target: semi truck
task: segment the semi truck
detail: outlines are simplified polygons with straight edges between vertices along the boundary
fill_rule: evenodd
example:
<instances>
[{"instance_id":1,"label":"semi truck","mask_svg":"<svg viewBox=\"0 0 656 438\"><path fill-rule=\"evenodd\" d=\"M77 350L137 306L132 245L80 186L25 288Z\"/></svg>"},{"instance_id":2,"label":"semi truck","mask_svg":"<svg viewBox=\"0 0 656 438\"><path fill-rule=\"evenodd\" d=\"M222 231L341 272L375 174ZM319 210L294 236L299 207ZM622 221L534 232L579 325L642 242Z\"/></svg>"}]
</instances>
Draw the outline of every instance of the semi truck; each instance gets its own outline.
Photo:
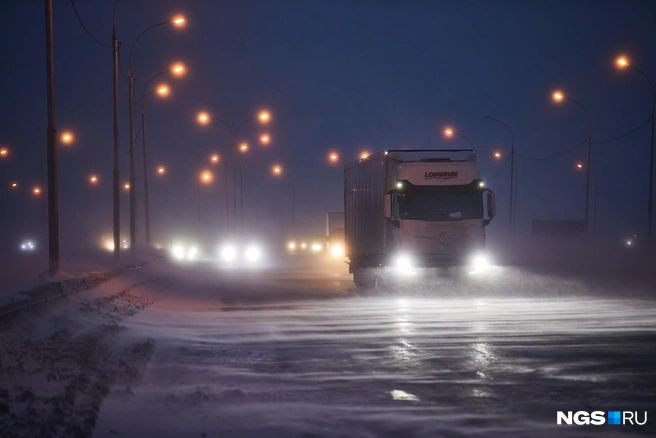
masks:
<instances>
[{"instance_id":1,"label":"semi truck","mask_svg":"<svg viewBox=\"0 0 656 438\"><path fill-rule=\"evenodd\" d=\"M344 165L344 202L346 254L355 285L359 288L372 288L394 276L410 271L415 273L424 268L438 268L446 266L462 266L479 270L485 263L485 228L495 215L495 196L480 177L475 150L390 150L377 153Z\"/></svg>"}]
</instances>

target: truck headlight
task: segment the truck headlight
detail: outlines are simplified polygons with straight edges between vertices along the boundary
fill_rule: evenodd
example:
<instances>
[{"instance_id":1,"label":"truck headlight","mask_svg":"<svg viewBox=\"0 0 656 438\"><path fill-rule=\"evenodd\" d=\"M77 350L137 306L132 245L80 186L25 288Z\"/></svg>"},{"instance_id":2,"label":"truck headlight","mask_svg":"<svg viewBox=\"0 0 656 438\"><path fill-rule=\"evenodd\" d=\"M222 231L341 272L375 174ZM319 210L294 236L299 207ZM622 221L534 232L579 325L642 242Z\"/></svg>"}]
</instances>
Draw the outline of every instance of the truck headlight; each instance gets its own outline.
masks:
<instances>
[{"instance_id":1,"label":"truck headlight","mask_svg":"<svg viewBox=\"0 0 656 438\"><path fill-rule=\"evenodd\" d=\"M472 257L471 262L471 266L475 272L483 271L487 269L488 268L490 264L489 259L485 254L477 254Z\"/></svg>"},{"instance_id":2,"label":"truck headlight","mask_svg":"<svg viewBox=\"0 0 656 438\"><path fill-rule=\"evenodd\" d=\"M410 268L413 266L413 262L412 257L408 254L398 254L394 260L394 266L398 268Z\"/></svg>"}]
</instances>

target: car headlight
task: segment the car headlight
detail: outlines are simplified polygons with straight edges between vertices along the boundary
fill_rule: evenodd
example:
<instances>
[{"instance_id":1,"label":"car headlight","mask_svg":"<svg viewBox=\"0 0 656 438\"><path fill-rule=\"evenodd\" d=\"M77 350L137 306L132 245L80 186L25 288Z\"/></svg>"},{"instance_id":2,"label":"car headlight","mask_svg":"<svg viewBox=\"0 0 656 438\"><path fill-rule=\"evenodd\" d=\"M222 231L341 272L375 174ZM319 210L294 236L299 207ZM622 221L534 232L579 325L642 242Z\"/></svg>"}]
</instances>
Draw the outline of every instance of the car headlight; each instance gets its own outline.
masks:
<instances>
[{"instance_id":1,"label":"car headlight","mask_svg":"<svg viewBox=\"0 0 656 438\"><path fill-rule=\"evenodd\" d=\"M343 248L339 245L334 245L331 249L331 254L335 257L342 257L344 254Z\"/></svg>"},{"instance_id":2,"label":"car headlight","mask_svg":"<svg viewBox=\"0 0 656 438\"><path fill-rule=\"evenodd\" d=\"M174 259L181 260L185 258L185 248L181 245L178 244L173 246L171 251Z\"/></svg>"},{"instance_id":3,"label":"car headlight","mask_svg":"<svg viewBox=\"0 0 656 438\"><path fill-rule=\"evenodd\" d=\"M259 247L255 245L251 245L246 248L245 254L246 260L250 262L254 262L260 260L261 256L261 251Z\"/></svg>"},{"instance_id":4,"label":"car headlight","mask_svg":"<svg viewBox=\"0 0 656 438\"><path fill-rule=\"evenodd\" d=\"M196 260L196 259L198 255L198 249L195 247L191 247L188 252L187 255L187 259L191 261Z\"/></svg>"},{"instance_id":5,"label":"car headlight","mask_svg":"<svg viewBox=\"0 0 656 438\"><path fill-rule=\"evenodd\" d=\"M231 261L235 260L237 256L237 252L235 247L231 245L227 245L222 248L220 252L221 258L225 261Z\"/></svg>"}]
</instances>

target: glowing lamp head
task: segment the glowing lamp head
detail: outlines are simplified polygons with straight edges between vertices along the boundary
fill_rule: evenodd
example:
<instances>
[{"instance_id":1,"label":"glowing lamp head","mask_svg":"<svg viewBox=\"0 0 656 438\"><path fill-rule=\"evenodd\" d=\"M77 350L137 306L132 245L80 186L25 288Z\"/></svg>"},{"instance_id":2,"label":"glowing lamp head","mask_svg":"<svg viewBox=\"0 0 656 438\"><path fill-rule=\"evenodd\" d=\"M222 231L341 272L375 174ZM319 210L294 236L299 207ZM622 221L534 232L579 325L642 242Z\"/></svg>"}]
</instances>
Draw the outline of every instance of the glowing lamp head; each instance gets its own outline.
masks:
<instances>
[{"instance_id":1,"label":"glowing lamp head","mask_svg":"<svg viewBox=\"0 0 656 438\"><path fill-rule=\"evenodd\" d=\"M161 166L157 168L157 173L160 175L162 175L166 173L166 168L163 166Z\"/></svg>"},{"instance_id":2,"label":"glowing lamp head","mask_svg":"<svg viewBox=\"0 0 656 438\"><path fill-rule=\"evenodd\" d=\"M93 185L97 184L98 182L98 177L95 175L91 175L89 178L89 182Z\"/></svg>"},{"instance_id":3,"label":"glowing lamp head","mask_svg":"<svg viewBox=\"0 0 656 438\"><path fill-rule=\"evenodd\" d=\"M62 133L61 138L61 142L66 145L69 145L73 143L74 139L73 133L66 131Z\"/></svg>"},{"instance_id":4,"label":"glowing lamp head","mask_svg":"<svg viewBox=\"0 0 656 438\"><path fill-rule=\"evenodd\" d=\"M260 122L265 124L269 122L271 119L270 113L266 111L262 111L258 114L258 118Z\"/></svg>"},{"instance_id":5,"label":"glowing lamp head","mask_svg":"<svg viewBox=\"0 0 656 438\"><path fill-rule=\"evenodd\" d=\"M184 26L186 23L186 21L184 17L182 16L175 16L171 21L172 24L177 27L184 27Z\"/></svg>"},{"instance_id":6,"label":"glowing lamp head","mask_svg":"<svg viewBox=\"0 0 656 438\"><path fill-rule=\"evenodd\" d=\"M583 168L583 164L581 163L577 163L576 166L578 169L582 169Z\"/></svg>"},{"instance_id":7,"label":"glowing lamp head","mask_svg":"<svg viewBox=\"0 0 656 438\"><path fill-rule=\"evenodd\" d=\"M629 63L627 58L623 56L617 58L616 62L618 66L618 67L623 68L629 66Z\"/></svg>"},{"instance_id":8,"label":"glowing lamp head","mask_svg":"<svg viewBox=\"0 0 656 438\"><path fill-rule=\"evenodd\" d=\"M208 113L204 112L199 112L197 115L197 121L202 125L207 125L210 121L211 119Z\"/></svg>"},{"instance_id":9,"label":"glowing lamp head","mask_svg":"<svg viewBox=\"0 0 656 438\"><path fill-rule=\"evenodd\" d=\"M330 161L335 162L337 162L339 159L340 158L338 154L336 153L330 153L329 157Z\"/></svg>"},{"instance_id":10,"label":"glowing lamp head","mask_svg":"<svg viewBox=\"0 0 656 438\"><path fill-rule=\"evenodd\" d=\"M369 156L369 152L365 151L363 151L360 155L360 159L365 159Z\"/></svg>"},{"instance_id":11,"label":"glowing lamp head","mask_svg":"<svg viewBox=\"0 0 656 438\"><path fill-rule=\"evenodd\" d=\"M9 154L9 153L8 149L3 147L4 148L0 148L0 157L3 158L8 156Z\"/></svg>"},{"instance_id":12,"label":"glowing lamp head","mask_svg":"<svg viewBox=\"0 0 656 438\"><path fill-rule=\"evenodd\" d=\"M501 153L497 151L498 152L494 152L494 156L496 159L500 159L502 156L502 154Z\"/></svg>"},{"instance_id":13,"label":"glowing lamp head","mask_svg":"<svg viewBox=\"0 0 656 438\"><path fill-rule=\"evenodd\" d=\"M204 184L210 184L213 180L213 175L210 171L206 170L200 172L199 177L200 182Z\"/></svg>"},{"instance_id":14,"label":"glowing lamp head","mask_svg":"<svg viewBox=\"0 0 656 438\"><path fill-rule=\"evenodd\" d=\"M239 147L239 150L244 153L248 151L248 144L246 143L241 143Z\"/></svg>"},{"instance_id":15,"label":"glowing lamp head","mask_svg":"<svg viewBox=\"0 0 656 438\"><path fill-rule=\"evenodd\" d=\"M163 84L157 87L157 94L163 97L165 97L169 95L170 90L168 86Z\"/></svg>"},{"instance_id":16,"label":"glowing lamp head","mask_svg":"<svg viewBox=\"0 0 656 438\"><path fill-rule=\"evenodd\" d=\"M125 183L124 185L124 189L125 191L129 191L130 189L130 185L129 183Z\"/></svg>"},{"instance_id":17,"label":"glowing lamp head","mask_svg":"<svg viewBox=\"0 0 656 438\"><path fill-rule=\"evenodd\" d=\"M564 98L564 94L560 91L555 91L552 95L553 100L556 102L561 102Z\"/></svg>"},{"instance_id":18,"label":"glowing lamp head","mask_svg":"<svg viewBox=\"0 0 656 438\"><path fill-rule=\"evenodd\" d=\"M294 251L296 248L296 243L294 241L290 241L287 246L290 251Z\"/></svg>"},{"instance_id":19,"label":"glowing lamp head","mask_svg":"<svg viewBox=\"0 0 656 438\"><path fill-rule=\"evenodd\" d=\"M282 172L282 168L278 165L276 165L272 167L272 172L276 175L280 175Z\"/></svg>"},{"instance_id":20,"label":"glowing lamp head","mask_svg":"<svg viewBox=\"0 0 656 438\"><path fill-rule=\"evenodd\" d=\"M11 185L12 188L14 189L18 188L18 183L16 182L12 182Z\"/></svg>"},{"instance_id":21,"label":"glowing lamp head","mask_svg":"<svg viewBox=\"0 0 656 438\"><path fill-rule=\"evenodd\" d=\"M445 128L443 132L446 137L452 137L454 134L454 130L451 128Z\"/></svg>"},{"instance_id":22,"label":"glowing lamp head","mask_svg":"<svg viewBox=\"0 0 656 438\"><path fill-rule=\"evenodd\" d=\"M184 64L180 63L176 63L172 65L171 69L171 73L176 76L181 76L185 74L186 70Z\"/></svg>"},{"instance_id":23,"label":"glowing lamp head","mask_svg":"<svg viewBox=\"0 0 656 438\"><path fill-rule=\"evenodd\" d=\"M39 187L34 187L32 191L34 195L39 196L40 196L41 192L41 188Z\"/></svg>"},{"instance_id":24,"label":"glowing lamp head","mask_svg":"<svg viewBox=\"0 0 656 438\"><path fill-rule=\"evenodd\" d=\"M266 145L270 143L270 136L267 134L262 134L260 137L260 142L264 145Z\"/></svg>"},{"instance_id":25,"label":"glowing lamp head","mask_svg":"<svg viewBox=\"0 0 656 438\"><path fill-rule=\"evenodd\" d=\"M220 156L218 154L214 154L210 156L210 162L214 164L216 164L220 162Z\"/></svg>"}]
</instances>

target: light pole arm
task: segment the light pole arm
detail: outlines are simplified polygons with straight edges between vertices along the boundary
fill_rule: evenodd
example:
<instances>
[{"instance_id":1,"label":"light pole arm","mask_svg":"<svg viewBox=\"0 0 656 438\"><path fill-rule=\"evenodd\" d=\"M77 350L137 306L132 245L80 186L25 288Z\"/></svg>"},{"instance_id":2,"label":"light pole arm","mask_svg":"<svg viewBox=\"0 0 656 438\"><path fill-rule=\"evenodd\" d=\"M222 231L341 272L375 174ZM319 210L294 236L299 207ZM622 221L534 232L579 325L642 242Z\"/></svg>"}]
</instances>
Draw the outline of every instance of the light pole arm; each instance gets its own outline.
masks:
<instances>
[{"instance_id":1,"label":"light pole arm","mask_svg":"<svg viewBox=\"0 0 656 438\"><path fill-rule=\"evenodd\" d=\"M223 120L219 118L213 117L211 117L211 120L220 122L222 124L228 129L233 137L233 141L236 136L236 132L228 123Z\"/></svg>"},{"instance_id":2,"label":"light pole arm","mask_svg":"<svg viewBox=\"0 0 656 438\"><path fill-rule=\"evenodd\" d=\"M462 134L458 132L454 132L454 134L459 136L466 140L472 148L473 150L473 145L471 141L465 136Z\"/></svg>"},{"instance_id":3,"label":"light pole arm","mask_svg":"<svg viewBox=\"0 0 656 438\"><path fill-rule=\"evenodd\" d=\"M632 68L643 76L648 82L650 86L652 94L652 118L654 114L654 108L656 105L656 92L653 84L649 78L644 72L637 68L632 65L631 66Z\"/></svg>"},{"instance_id":4,"label":"light pole arm","mask_svg":"<svg viewBox=\"0 0 656 438\"><path fill-rule=\"evenodd\" d=\"M511 148L514 152L514 135L511 129L507 124L500 120L492 117L486 116L484 116L484 119L492 120L502 124L503 125L507 128L511 135Z\"/></svg>"},{"instance_id":5,"label":"light pole arm","mask_svg":"<svg viewBox=\"0 0 656 438\"><path fill-rule=\"evenodd\" d=\"M137 38L133 44L130 51L129 56L129 65L130 71L132 68L132 57L134 49L137 43L142 36L150 30L156 27L157 27L171 23L170 19L169 21L158 23L151 26L145 29Z\"/></svg>"},{"instance_id":6,"label":"light pole arm","mask_svg":"<svg viewBox=\"0 0 656 438\"><path fill-rule=\"evenodd\" d=\"M566 96L565 95L565 99L578 105L585 113L587 117L588 123L588 135L590 135L591 129L591 119L589 114L585 107L579 102L573 99Z\"/></svg>"},{"instance_id":7,"label":"light pole arm","mask_svg":"<svg viewBox=\"0 0 656 438\"><path fill-rule=\"evenodd\" d=\"M151 82L158 77L168 73L172 70L170 69L158 73L149 79L143 89L140 100L138 102L137 100L137 105L146 97L153 94L152 92L147 94L146 93L147 90Z\"/></svg>"}]
</instances>

